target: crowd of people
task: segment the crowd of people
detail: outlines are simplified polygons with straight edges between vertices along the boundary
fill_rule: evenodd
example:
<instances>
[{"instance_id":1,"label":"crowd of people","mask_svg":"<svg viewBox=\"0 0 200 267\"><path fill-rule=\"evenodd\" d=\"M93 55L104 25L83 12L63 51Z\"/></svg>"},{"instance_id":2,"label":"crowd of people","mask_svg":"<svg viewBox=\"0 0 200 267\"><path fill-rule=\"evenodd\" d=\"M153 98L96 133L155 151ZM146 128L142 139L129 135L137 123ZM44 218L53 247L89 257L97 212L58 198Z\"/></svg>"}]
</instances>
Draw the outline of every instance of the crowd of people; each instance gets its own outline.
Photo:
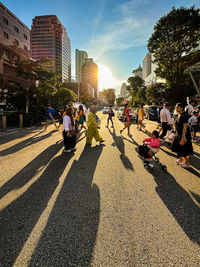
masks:
<instances>
[{"instance_id":1,"label":"crowd of people","mask_svg":"<svg viewBox=\"0 0 200 267\"><path fill-rule=\"evenodd\" d=\"M194 101L191 100L186 108L182 103L177 103L174 113L171 112L171 104L160 102L157 110L158 116L158 123L157 130L155 129L152 133L152 137L144 140L148 146L148 157L149 159L156 150L158 150L163 143L169 136L167 138L167 132L170 131L172 145L171 147L173 152L177 153L178 158L177 163L180 167L186 168L190 168L190 156L193 152L192 140L196 141L196 134L199 130L200 122L200 106L194 107ZM93 138L101 144L105 142L99 133L100 125L100 121L96 113L96 106L92 105L88 108L84 109L82 105L80 105L75 115L72 107L67 107L65 111L60 112L60 125L63 136L64 144L64 152L70 152L75 150L77 132L81 129L85 129L86 139L86 144L91 146ZM120 136L127 127L128 137L132 137L130 130L131 124L129 106L128 102L124 108L123 114L122 114L124 126L120 131ZM137 126L139 131L146 127L143 123L145 113L142 105L139 106L138 113ZM45 126L45 130L50 122L54 124L57 129L55 121L53 108L48 106L47 122ZM109 127L109 122L111 122L111 127L115 127L112 119L115 115L111 104L108 112L107 127Z\"/></svg>"}]
</instances>

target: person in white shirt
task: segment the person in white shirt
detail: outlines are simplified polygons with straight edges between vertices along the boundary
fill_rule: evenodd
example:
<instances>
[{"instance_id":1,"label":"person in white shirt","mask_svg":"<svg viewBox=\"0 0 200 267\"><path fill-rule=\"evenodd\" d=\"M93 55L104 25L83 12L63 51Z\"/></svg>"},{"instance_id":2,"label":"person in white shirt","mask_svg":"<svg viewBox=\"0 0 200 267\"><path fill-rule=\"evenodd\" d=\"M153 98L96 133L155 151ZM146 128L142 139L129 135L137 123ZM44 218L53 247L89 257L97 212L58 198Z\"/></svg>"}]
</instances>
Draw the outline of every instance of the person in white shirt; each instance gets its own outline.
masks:
<instances>
[{"instance_id":1,"label":"person in white shirt","mask_svg":"<svg viewBox=\"0 0 200 267\"><path fill-rule=\"evenodd\" d=\"M196 134L198 130L198 111L194 111L193 114L193 116L189 118L189 125L192 135L192 136L195 142L196 136Z\"/></svg>"},{"instance_id":2,"label":"person in white shirt","mask_svg":"<svg viewBox=\"0 0 200 267\"><path fill-rule=\"evenodd\" d=\"M171 107L170 103L166 103L165 106L165 108L160 111L160 117L162 129L162 135L161 133L160 137L162 140L166 135L168 130L172 130L173 128L173 124L170 112L169 111Z\"/></svg>"},{"instance_id":3,"label":"person in white shirt","mask_svg":"<svg viewBox=\"0 0 200 267\"><path fill-rule=\"evenodd\" d=\"M73 110L72 108L68 108L67 107L65 115L66 114L63 118L63 129L62 127L64 142L64 147L65 147L64 151L66 152L70 152L75 150L76 140L75 123L75 121L73 117Z\"/></svg>"},{"instance_id":4,"label":"person in white shirt","mask_svg":"<svg viewBox=\"0 0 200 267\"><path fill-rule=\"evenodd\" d=\"M192 117L193 116L193 112L195 111L194 105L194 101L192 99L191 101L190 99L189 104L186 108L187 114L188 112L189 117Z\"/></svg>"}]
</instances>

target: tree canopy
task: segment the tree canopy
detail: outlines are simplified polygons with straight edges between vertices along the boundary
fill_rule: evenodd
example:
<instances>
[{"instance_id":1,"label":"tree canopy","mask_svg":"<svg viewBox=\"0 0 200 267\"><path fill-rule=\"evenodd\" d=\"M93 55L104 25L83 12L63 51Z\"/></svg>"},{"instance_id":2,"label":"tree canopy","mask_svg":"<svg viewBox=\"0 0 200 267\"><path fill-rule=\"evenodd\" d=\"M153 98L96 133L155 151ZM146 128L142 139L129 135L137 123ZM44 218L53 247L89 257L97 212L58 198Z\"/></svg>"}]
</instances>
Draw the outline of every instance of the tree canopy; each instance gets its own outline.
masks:
<instances>
[{"instance_id":1,"label":"tree canopy","mask_svg":"<svg viewBox=\"0 0 200 267\"><path fill-rule=\"evenodd\" d=\"M195 93L192 85L189 81L189 77L185 70L188 68L198 55L199 54L193 50L198 47L200 40L200 33L199 29L200 21L200 9L195 9L194 7L188 8L181 7L178 9L173 8L169 13L161 18L159 20L154 27L154 32L148 42L147 46L150 52L153 54L157 68L155 72L160 77L166 79L166 82L168 90L168 96L171 101L180 100L185 97ZM190 54L190 56L186 55Z\"/></svg>"},{"instance_id":2,"label":"tree canopy","mask_svg":"<svg viewBox=\"0 0 200 267\"><path fill-rule=\"evenodd\" d=\"M116 97L115 94L115 90L110 88L111 89L104 89L102 93L103 97L104 97L108 104L114 105Z\"/></svg>"},{"instance_id":3,"label":"tree canopy","mask_svg":"<svg viewBox=\"0 0 200 267\"><path fill-rule=\"evenodd\" d=\"M137 106L142 103L145 103L146 101L146 92L145 94L146 87L143 79L138 76L134 77L129 77L127 81L128 83L127 89L130 93L131 95L131 99L130 103L133 107Z\"/></svg>"}]
</instances>

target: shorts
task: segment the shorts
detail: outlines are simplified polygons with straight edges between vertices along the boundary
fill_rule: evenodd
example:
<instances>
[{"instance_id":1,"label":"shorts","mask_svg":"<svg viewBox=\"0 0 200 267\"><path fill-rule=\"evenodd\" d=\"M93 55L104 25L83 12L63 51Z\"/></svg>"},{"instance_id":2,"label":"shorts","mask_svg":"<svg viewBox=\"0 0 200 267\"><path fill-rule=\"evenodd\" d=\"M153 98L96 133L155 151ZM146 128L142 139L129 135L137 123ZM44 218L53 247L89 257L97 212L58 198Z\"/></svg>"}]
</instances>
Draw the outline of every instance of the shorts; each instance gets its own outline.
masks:
<instances>
[{"instance_id":1,"label":"shorts","mask_svg":"<svg viewBox=\"0 0 200 267\"><path fill-rule=\"evenodd\" d=\"M51 119L46 121L49 123L47 124L51 124L55 123L55 122L54 118L53 120Z\"/></svg>"}]
</instances>

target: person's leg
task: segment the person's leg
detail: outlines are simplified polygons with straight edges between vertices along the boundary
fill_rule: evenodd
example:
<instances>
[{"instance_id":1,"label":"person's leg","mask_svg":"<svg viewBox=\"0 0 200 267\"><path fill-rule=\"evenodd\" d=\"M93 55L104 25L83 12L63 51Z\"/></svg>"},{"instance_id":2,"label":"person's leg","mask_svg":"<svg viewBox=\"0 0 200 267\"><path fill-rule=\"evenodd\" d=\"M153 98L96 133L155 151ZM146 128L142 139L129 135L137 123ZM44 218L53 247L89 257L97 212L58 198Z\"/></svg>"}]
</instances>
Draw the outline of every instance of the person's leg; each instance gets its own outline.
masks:
<instances>
[{"instance_id":1,"label":"person's leg","mask_svg":"<svg viewBox=\"0 0 200 267\"><path fill-rule=\"evenodd\" d=\"M128 122L127 123L128 136L131 136L130 131L130 125L131 127L130 121Z\"/></svg>"},{"instance_id":2,"label":"person's leg","mask_svg":"<svg viewBox=\"0 0 200 267\"><path fill-rule=\"evenodd\" d=\"M138 120L139 129L142 130L142 121L140 120Z\"/></svg>"},{"instance_id":3,"label":"person's leg","mask_svg":"<svg viewBox=\"0 0 200 267\"><path fill-rule=\"evenodd\" d=\"M74 137L73 135L70 139L70 147L73 151L75 149L76 141L76 134Z\"/></svg>"},{"instance_id":4,"label":"person's leg","mask_svg":"<svg viewBox=\"0 0 200 267\"><path fill-rule=\"evenodd\" d=\"M160 136L161 140L164 136L165 138L166 133L167 135L167 131L168 127L167 129L167 123L163 122L165 123L162 123L162 134Z\"/></svg>"},{"instance_id":5,"label":"person's leg","mask_svg":"<svg viewBox=\"0 0 200 267\"><path fill-rule=\"evenodd\" d=\"M94 135L93 135L96 141L96 142L100 142L104 139L100 136L98 129L96 127L94 130Z\"/></svg>"},{"instance_id":6,"label":"person's leg","mask_svg":"<svg viewBox=\"0 0 200 267\"><path fill-rule=\"evenodd\" d=\"M127 127L126 122L124 123L124 127L121 131L120 129L120 134L122 134L122 133Z\"/></svg>"},{"instance_id":7,"label":"person's leg","mask_svg":"<svg viewBox=\"0 0 200 267\"><path fill-rule=\"evenodd\" d=\"M88 130L84 124L82 124L82 128L84 128L87 133Z\"/></svg>"},{"instance_id":8,"label":"person's leg","mask_svg":"<svg viewBox=\"0 0 200 267\"><path fill-rule=\"evenodd\" d=\"M189 168L190 166L189 156L186 156L185 159L185 163Z\"/></svg>"},{"instance_id":9,"label":"person's leg","mask_svg":"<svg viewBox=\"0 0 200 267\"><path fill-rule=\"evenodd\" d=\"M48 126L48 120L45 125L44 131L45 130L46 130Z\"/></svg>"},{"instance_id":10,"label":"person's leg","mask_svg":"<svg viewBox=\"0 0 200 267\"><path fill-rule=\"evenodd\" d=\"M93 128L89 127L88 130L86 140L86 144L90 144L91 145L92 144L92 140L94 135Z\"/></svg>"},{"instance_id":11,"label":"person's leg","mask_svg":"<svg viewBox=\"0 0 200 267\"><path fill-rule=\"evenodd\" d=\"M66 133L65 131L63 132L64 144L65 150L69 150L70 148L69 142L70 142L69 138Z\"/></svg>"},{"instance_id":12,"label":"person's leg","mask_svg":"<svg viewBox=\"0 0 200 267\"><path fill-rule=\"evenodd\" d=\"M114 124L111 116L110 118L112 125L113 128L114 126Z\"/></svg>"},{"instance_id":13,"label":"person's leg","mask_svg":"<svg viewBox=\"0 0 200 267\"><path fill-rule=\"evenodd\" d=\"M54 125L56 128L57 130L58 128L56 124L55 120L53 120Z\"/></svg>"}]
</instances>

